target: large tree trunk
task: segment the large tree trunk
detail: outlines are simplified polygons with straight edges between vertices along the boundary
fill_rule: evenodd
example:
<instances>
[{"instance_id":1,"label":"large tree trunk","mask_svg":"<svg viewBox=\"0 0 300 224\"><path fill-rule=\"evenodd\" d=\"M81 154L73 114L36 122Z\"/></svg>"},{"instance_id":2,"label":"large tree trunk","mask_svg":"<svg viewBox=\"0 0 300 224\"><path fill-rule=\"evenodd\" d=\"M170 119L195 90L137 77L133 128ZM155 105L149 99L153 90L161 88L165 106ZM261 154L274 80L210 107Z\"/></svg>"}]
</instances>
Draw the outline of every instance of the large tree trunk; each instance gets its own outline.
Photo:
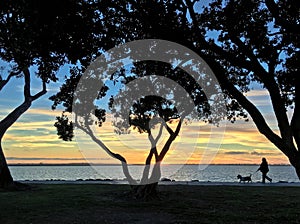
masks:
<instances>
[{"instance_id":1,"label":"large tree trunk","mask_svg":"<svg viewBox=\"0 0 300 224\"><path fill-rule=\"evenodd\" d=\"M1 121L0 122L0 187L3 188L11 188L14 184L14 182L9 170L2 147L2 140L4 135L8 129L8 128L12 126L17 119L31 106L31 102L24 101L26 102L23 103L8 115Z\"/></svg>"},{"instance_id":2,"label":"large tree trunk","mask_svg":"<svg viewBox=\"0 0 300 224\"><path fill-rule=\"evenodd\" d=\"M2 143L3 133L0 137L0 188L5 189L10 191L29 190L32 188L29 185L14 181L9 169L2 147Z\"/></svg>"},{"instance_id":3,"label":"large tree trunk","mask_svg":"<svg viewBox=\"0 0 300 224\"><path fill-rule=\"evenodd\" d=\"M30 190L31 188L29 185L14 181L7 164L2 148L1 143L2 138L1 136L0 143L0 188L11 191L17 191Z\"/></svg>"},{"instance_id":4,"label":"large tree trunk","mask_svg":"<svg viewBox=\"0 0 300 224\"><path fill-rule=\"evenodd\" d=\"M300 153L298 152L294 155L289 157L289 160L291 164L295 169L297 175L300 180Z\"/></svg>"},{"instance_id":5,"label":"large tree trunk","mask_svg":"<svg viewBox=\"0 0 300 224\"><path fill-rule=\"evenodd\" d=\"M145 201L156 199L158 198L158 182L154 182L156 183L152 183L144 185L139 185L131 186L133 195L134 197L135 198L139 200L147 200Z\"/></svg>"},{"instance_id":6,"label":"large tree trunk","mask_svg":"<svg viewBox=\"0 0 300 224\"><path fill-rule=\"evenodd\" d=\"M14 185L13 179L10 172L4 155L1 145L1 139L0 142L0 188L9 188Z\"/></svg>"},{"instance_id":7,"label":"large tree trunk","mask_svg":"<svg viewBox=\"0 0 300 224\"><path fill-rule=\"evenodd\" d=\"M294 139L297 146L298 150L294 155L289 156L290 161L293 166L294 166L299 179L300 179L300 151L299 153L300 145L300 77L298 76L296 77L295 90L295 106L293 116L291 122L291 126Z\"/></svg>"},{"instance_id":8,"label":"large tree trunk","mask_svg":"<svg viewBox=\"0 0 300 224\"><path fill-rule=\"evenodd\" d=\"M46 86L46 81L42 80L42 90L34 95L32 97L31 93L30 72L28 68L23 70L24 76L24 102L21 104L10 113L3 119L0 122L0 187L3 188L10 188L11 186L14 188L19 188L23 189L24 187L27 188L24 184L16 183L14 182L9 170L8 167L3 151L1 143L4 135L6 132L19 118L22 115L29 109L32 104L32 102L36 100L47 93ZM3 87L6 83L4 84L0 87L3 88Z\"/></svg>"}]
</instances>

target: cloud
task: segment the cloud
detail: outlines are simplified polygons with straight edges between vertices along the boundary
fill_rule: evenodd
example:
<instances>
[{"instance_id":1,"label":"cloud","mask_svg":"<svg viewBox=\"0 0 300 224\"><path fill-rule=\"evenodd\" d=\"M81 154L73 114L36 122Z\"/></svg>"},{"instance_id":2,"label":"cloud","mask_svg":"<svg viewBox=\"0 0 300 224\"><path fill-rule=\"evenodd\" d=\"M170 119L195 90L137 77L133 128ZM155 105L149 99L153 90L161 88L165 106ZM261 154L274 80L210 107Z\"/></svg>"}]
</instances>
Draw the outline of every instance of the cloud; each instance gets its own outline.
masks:
<instances>
[{"instance_id":1,"label":"cloud","mask_svg":"<svg viewBox=\"0 0 300 224\"><path fill-rule=\"evenodd\" d=\"M227 151L229 152L224 152L224 154L233 155L242 155L249 154L249 152L239 151Z\"/></svg>"},{"instance_id":2,"label":"cloud","mask_svg":"<svg viewBox=\"0 0 300 224\"><path fill-rule=\"evenodd\" d=\"M238 142L236 143L223 143L221 146L222 149L246 149L250 150L253 149L253 146L246 144L241 143L243 142L239 143Z\"/></svg>"},{"instance_id":3,"label":"cloud","mask_svg":"<svg viewBox=\"0 0 300 224\"><path fill-rule=\"evenodd\" d=\"M264 152L266 151L263 152L253 151L249 153L252 155L262 156L271 155L281 155L281 153L279 152Z\"/></svg>"},{"instance_id":4,"label":"cloud","mask_svg":"<svg viewBox=\"0 0 300 224\"><path fill-rule=\"evenodd\" d=\"M265 89L260 89L256 90L250 90L249 92L245 93L244 94L244 95L249 97L258 96L269 96L269 94L267 90Z\"/></svg>"},{"instance_id":5,"label":"cloud","mask_svg":"<svg viewBox=\"0 0 300 224\"><path fill-rule=\"evenodd\" d=\"M54 118L54 117L59 116L61 115L62 111L58 110L42 109L34 108L29 109L26 113L28 114L32 114L45 115L50 116Z\"/></svg>"},{"instance_id":6,"label":"cloud","mask_svg":"<svg viewBox=\"0 0 300 224\"><path fill-rule=\"evenodd\" d=\"M42 160L51 161L74 161L91 160L110 160L110 158L56 158L40 157L8 157L5 159L10 160L15 160L32 161L38 161Z\"/></svg>"}]
</instances>

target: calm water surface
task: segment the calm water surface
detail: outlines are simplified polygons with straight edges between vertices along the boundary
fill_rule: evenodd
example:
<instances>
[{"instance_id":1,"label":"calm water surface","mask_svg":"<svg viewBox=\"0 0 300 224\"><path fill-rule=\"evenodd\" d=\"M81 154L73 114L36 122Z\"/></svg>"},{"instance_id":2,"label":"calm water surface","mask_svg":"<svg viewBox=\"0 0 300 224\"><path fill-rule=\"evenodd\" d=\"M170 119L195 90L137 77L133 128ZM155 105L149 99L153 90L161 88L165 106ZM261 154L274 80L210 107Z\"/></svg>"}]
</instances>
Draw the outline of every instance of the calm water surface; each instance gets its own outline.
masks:
<instances>
[{"instance_id":1,"label":"calm water surface","mask_svg":"<svg viewBox=\"0 0 300 224\"><path fill-rule=\"evenodd\" d=\"M94 167L88 166L11 166L10 169L15 180L52 180L50 179L58 180L99 179L104 179L123 180L124 176L120 166L108 166L103 165ZM178 181L189 181L193 180L219 182L236 182L238 181L236 177L239 174L246 176L253 173L252 178L253 182L261 181L261 175L259 172L255 173L258 167L257 165L211 165L203 167L199 167L199 165L162 165L162 177ZM269 166L270 170L269 175L273 180L273 182L283 181L294 182L299 182L293 167L289 166L274 166ZM133 165L129 167L132 176L137 179L140 179L142 172L143 166Z\"/></svg>"}]
</instances>

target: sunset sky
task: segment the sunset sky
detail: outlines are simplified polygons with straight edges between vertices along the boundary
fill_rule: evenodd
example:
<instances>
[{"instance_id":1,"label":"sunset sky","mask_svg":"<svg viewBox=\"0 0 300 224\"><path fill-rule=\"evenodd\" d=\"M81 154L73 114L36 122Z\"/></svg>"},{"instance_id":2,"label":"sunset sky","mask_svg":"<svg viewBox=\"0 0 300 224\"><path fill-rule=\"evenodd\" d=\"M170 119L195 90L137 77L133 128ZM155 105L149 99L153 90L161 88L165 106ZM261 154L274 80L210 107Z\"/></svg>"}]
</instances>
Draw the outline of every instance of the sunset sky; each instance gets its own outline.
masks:
<instances>
[{"instance_id":1,"label":"sunset sky","mask_svg":"<svg viewBox=\"0 0 300 224\"><path fill-rule=\"evenodd\" d=\"M94 143L85 135L78 133L73 142L65 142L59 139L56 134L56 130L53 125L55 121L55 116L60 116L61 110L51 111L51 103L48 99L59 87L64 79L60 79L58 83L49 85L49 93L34 103L30 110L25 113L9 130L6 134L3 141L4 152L9 163L80 163L89 162L102 163L117 163L119 162L109 157ZM221 131L217 127L213 127L199 122L195 122L183 126L179 137L173 145L168 155L165 160L165 163L192 163L196 164L203 163L226 164L255 164L260 163L262 157L267 157L270 164L285 164L289 162L279 149L277 149L262 135L257 130L250 117L250 122L238 121L232 125L230 122L223 122L222 127L226 126L225 132L222 138L214 138ZM138 134L127 136L121 136L114 134L109 119L99 131L99 136L113 151L118 152L125 156L129 163L144 163L148 151L150 146L146 134ZM0 102L1 108L0 115L1 119L23 101L22 92L22 79L18 79L8 84L0 93ZM247 93L248 98L256 104L260 110L264 114L273 130L277 130L273 113L271 111L269 98L266 91L258 88ZM38 91L40 87L39 83L33 80L34 91ZM159 146L162 145L167 136L166 132L164 132ZM59 72L59 77L63 77L63 73L67 70L63 69ZM209 141L209 147L206 146ZM209 157L203 157L204 154Z\"/></svg>"}]
</instances>

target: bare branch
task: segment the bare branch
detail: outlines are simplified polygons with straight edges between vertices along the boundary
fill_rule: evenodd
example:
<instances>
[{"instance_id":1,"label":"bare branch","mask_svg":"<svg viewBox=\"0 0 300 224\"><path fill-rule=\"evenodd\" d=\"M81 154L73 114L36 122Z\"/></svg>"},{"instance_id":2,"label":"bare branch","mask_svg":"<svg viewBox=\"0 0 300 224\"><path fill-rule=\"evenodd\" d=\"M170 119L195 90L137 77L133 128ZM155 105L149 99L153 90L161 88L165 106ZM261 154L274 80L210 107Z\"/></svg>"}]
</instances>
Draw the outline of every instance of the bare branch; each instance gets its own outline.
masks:
<instances>
[{"instance_id":1,"label":"bare branch","mask_svg":"<svg viewBox=\"0 0 300 224\"><path fill-rule=\"evenodd\" d=\"M141 179L141 183L142 185L147 183L150 170L151 161L154 153L155 157L155 161L156 161L150 178L150 182L155 182L159 180L160 176L160 163L156 145L162 134L163 129L164 125L162 124L161 123L159 132L156 138L154 139L152 135L151 130L149 132L148 137L151 143L151 149L147 158L146 159L145 167L143 173L143 175Z\"/></svg>"},{"instance_id":2,"label":"bare branch","mask_svg":"<svg viewBox=\"0 0 300 224\"><path fill-rule=\"evenodd\" d=\"M300 80L299 76L296 77L295 92L295 107L292 118L291 122L291 126L293 133L294 138L299 152L300 148Z\"/></svg>"},{"instance_id":3,"label":"bare branch","mask_svg":"<svg viewBox=\"0 0 300 224\"><path fill-rule=\"evenodd\" d=\"M23 103L16 108L10 113L2 120L0 122L0 138L1 138L10 126L14 124L15 120L16 122L18 118L29 109L31 105L31 101L24 101Z\"/></svg>"},{"instance_id":4,"label":"bare branch","mask_svg":"<svg viewBox=\"0 0 300 224\"><path fill-rule=\"evenodd\" d=\"M162 124L161 123L159 133L158 134L154 141L155 141L155 145L156 145L162 134L163 129L164 125Z\"/></svg>"},{"instance_id":5,"label":"bare branch","mask_svg":"<svg viewBox=\"0 0 300 224\"><path fill-rule=\"evenodd\" d=\"M161 162L168 151L169 150L172 143L178 135L182 124L182 120L185 118L181 118L179 121L177 126L175 132L172 132L174 133L170 135L167 141L161 151L158 157L158 162Z\"/></svg>"},{"instance_id":6,"label":"bare branch","mask_svg":"<svg viewBox=\"0 0 300 224\"><path fill-rule=\"evenodd\" d=\"M75 121L76 127L83 131L84 132L91 137L91 139L103 149L107 154L116 159L120 161L122 165L123 172L128 181L130 185L136 185L137 183L132 177L129 172L127 162L125 158L119 154L115 153L114 153L99 139L95 136L89 126L83 127L79 124L77 115L75 115L76 117Z\"/></svg>"},{"instance_id":7,"label":"bare branch","mask_svg":"<svg viewBox=\"0 0 300 224\"><path fill-rule=\"evenodd\" d=\"M28 68L27 68L23 70L24 76L24 93L25 101L31 101L31 88L30 90L31 86L31 83L30 72Z\"/></svg>"},{"instance_id":8,"label":"bare branch","mask_svg":"<svg viewBox=\"0 0 300 224\"><path fill-rule=\"evenodd\" d=\"M174 132L165 122L164 125L169 133L171 137L174 133Z\"/></svg>"},{"instance_id":9,"label":"bare branch","mask_svg":"<svg viewBox=\"0 0 300 224\"><path fill-rule=\"evenodd\" d=\"M47 81L42 81L42 90L30 98L32 98L32 102L33 101L37 99L47 93L46 82Z\"/></svg>"},{"instance_id":10,"label":"bare branch","mask_svg":"<svg viewBox=\"0 0 300 224\"><path fill-rule=\"evenodd\" d=\"M157 162L158 158L158 154L156 146L158 141L160 138L162 134L162 132L164 125L162 124L161 123L159 132L156 138L154 139L152 135L151 130L149 131L148 138L151 143L151 149L148 156L146 160L146 165L150 164L151 162L151 161L153 154L155 155L155 159Z\"/></svg>"},{"instance_id":11,"label":"bare branch","mask_svg":"<svg viewBox=\"0 0 300 224\"><path fill-rule=\"evenodd\" d=\"M16 75L16 73L12 72L8 75L8 76L6 80L0 80L0 92L2 90L5 85L9 82L12 77Z\"/></svg>"},{"instance_id":12,"label":"bare branch","mask_svg":"<svg viewBox=\"0 0 300 224\"><path fill-rule=\"evenodd\" d=\"M3 136L7 129L24 113L29 109L32 103L33 99L30 94L30 74L29 69L24 69L24 95L25 99L23 103L21 104L10 113L2 120L0 122L1 126L0 131L0 136ZM36 99L42 95L45 94L44 91L41 91L41 92L37 94ZM17 74L18 73L11 73L9 79L13 76ZM46 88L46 84L44 82L43 84L43 90L47 89Z\"/></svg>"},{"instance_id":13,"label":"bare branch","mask_svg":"<svg viewBox=\"0 0 300 224\"><path fill-rule=\"evenodd\" d=\"M293 145L292 135L288 119L286 112L285 105L281 96L279 87L274 78L274 73L275 65L272 63L269 64L269 72L267 72L259 62L257 58L251 50L238 38L233 35L231 37L241 50L250 58L252 65L252 69L255 73L263 82L270 94L271 100L273 107L277 120L282 139L287 142L288 145Z\"/></svg>"},{"instance_id":14,"label":"bare branch","mask_svg":"<svg viewBox=\"0 0 300 224\"><path fill-rule=\"evenodd\" d=\"M25 80L24 89L24 93L25 101L34 101L47 93L46 83L47 82L43 80L42 83L42 90L33 96L31 96L31 83L30 72L28 68L23 70L24 76L24 82Z\"/></svg>"}]
</instances>

